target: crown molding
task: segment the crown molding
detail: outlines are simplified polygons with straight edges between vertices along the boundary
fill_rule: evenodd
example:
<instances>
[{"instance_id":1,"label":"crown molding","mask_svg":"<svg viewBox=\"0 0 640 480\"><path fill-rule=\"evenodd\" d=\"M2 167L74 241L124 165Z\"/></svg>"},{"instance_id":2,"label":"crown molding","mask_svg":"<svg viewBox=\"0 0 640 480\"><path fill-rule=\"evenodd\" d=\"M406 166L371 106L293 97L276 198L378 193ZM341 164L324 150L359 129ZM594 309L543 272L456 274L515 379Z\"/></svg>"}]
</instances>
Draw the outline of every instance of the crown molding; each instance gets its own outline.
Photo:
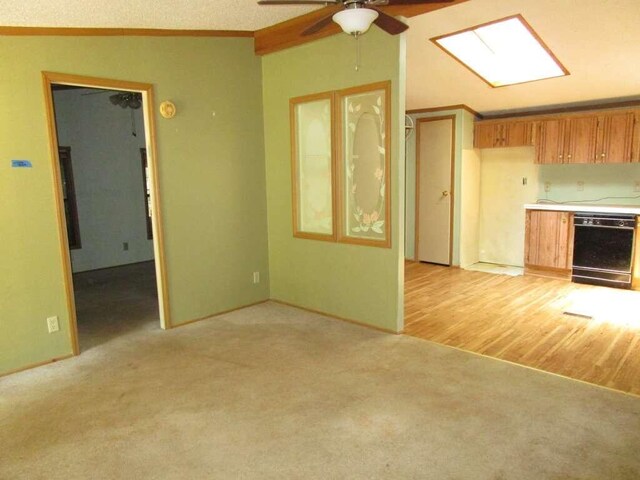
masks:
<instances>
[{"instance_id":1,"label":"crown molding","mask_svg":"<svg viewBox=\"0 0 640 480\"><path fill-rule=\"evenodd\" d=\"M464 104L457 104L455 105L449 105L445 106L433 107L418 109L414 109L408 110L404 113L411 115L412 114L417 114L435 112L443 111L456 110L462 109L472 114L477 118L482 119L483 117L481 114L474 110L470 107Z\"/></svg>"},{"instance_id":2,"label":"crown molding","mask_svg":"<svg viewBox=\"0 0 640 480\"><path fill-rule=\"evenodd\" d=\"M129 28L100 28L50 27L32 27L10 26L0 26L0 35L9 36L146 36L165 37L169 36L192 37L253 37L254 32L250 31L220 30L196 30L174 29Z\"/></svg>"}]
</instances>

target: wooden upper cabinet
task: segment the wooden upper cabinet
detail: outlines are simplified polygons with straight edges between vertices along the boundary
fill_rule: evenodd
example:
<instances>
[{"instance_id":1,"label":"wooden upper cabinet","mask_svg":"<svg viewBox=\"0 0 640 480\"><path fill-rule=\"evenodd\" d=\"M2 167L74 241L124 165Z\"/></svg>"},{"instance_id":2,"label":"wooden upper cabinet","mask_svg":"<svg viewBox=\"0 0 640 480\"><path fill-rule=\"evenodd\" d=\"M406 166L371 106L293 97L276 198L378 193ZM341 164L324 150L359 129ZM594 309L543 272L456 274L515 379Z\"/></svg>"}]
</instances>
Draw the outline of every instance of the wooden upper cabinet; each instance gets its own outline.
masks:
<instances>
[{"instance_id":1,"label":"wooden upper cabinet","mask_svg":"<svg viewBox=\"0 0 640 480\"><path fill-rule=\"evenodd\" d=\"M536 143L536 158L535 163L542 164L546 164L563 163L564 149L564 141L565 123L563 119L550 119L541 121L538 126L538 139Z\"/></svg>"},{"instance_id":2,"label":"wooden upper cabinet","mask_svg":"<svg viewBox=\"0 0 640 480\"><path fill-rule=\"evenodd\" d=\"M598 131L598 117L594 115L587 116L577 116L566 119L565 133L566 131L562 163L593 163L595 156Z\"/></svg>"},{"instance_id":3,"label":"wooden upper cabinet","mask_svg":"<svg viewBox=\"0 0 640 480\"><path fill-rule=\"evenodd\" d=\"M495 148L500 136L500 132L496 129L499 124L491 123L487 124L485 123L476 122L474 129L474 148Z\"/></svg>"},{"instance_id":4,"label":"wooden upper cabinet","mask_svg":"<svg viewBox=\"0 0 640 480\"><path fill-rule=\"evenodd\" d=\"M620 111L586 115L574 115L540 121L539 134L540 139L537 145L536 156L536 163L542 164L557 163L623 163L633 161L640 161L640 133L637 128L637 112L631 111Z\"/></svg>"},{"instance_id":5,"label":"wooden upper cabinet","mask_svg":"<svg viewBox=\"0 0 640 480\"><path fill-rule=\"evenodd\" d=\"M496 148L526 146L531 146L533 141L532 130L533 122L529 121L509 120L511 121L498 122L494 121L486 122L476 122L474 130L474 148Z\"/></svg>"},{"instance_id":6,"label":"wooden upper cabinet","mask_svg":"<svg viewBox=\"0 0 640 480\"><path fill-rule=\"evenodd\" d=\"M530 146L533 145L533 122L529 121L512 121L505 124L505 127L507 131L506 136L506 147Z\"/></svg>"},{"instance_id":7,"label":"wooden upper cabinet","mask_svg":"<svg viewBox=\"0 0 640 480\"><path fill-rule=\"evenodd\" d=\"M634 114L634 125L632 131L632 145L631 162L640 162L640 111L636 111Z\"/></svg>"},{"instance_id":8,"label":"wooden upper cabinet","mask_svg":"<svg viewBox=\"0 0 640 480\"><path fill-rule=\"evenodd\" d=\"M599 163L626 163L632 161L633 140L635 123L635 116L634 112L623 112L619 113L611 113L603 115L599 117L599 128L595 153L594 160Z\"/></svg>"},{"instance_id":9,"label":"wooden upper cabinet","mask_svg":"<svg viewBox=\"0 0 640 480\"><path fill-rule=\"evenodd\" d=\"M539 140L537 144L535 163L542 164L581 163L593 163L595 157L598 128L598 116L588 115L590 116L579 116L568 118L561 117L541 121L539 127Z\"/></svg>"},{"instance_id":10,"label":"wooden upper cabinet","mask_svg":"<svg viewBox=\"0 0 640 480\"><path fill-rule=\"evenodd\" d=\"M526 214L525 266L530 269L537 269L555 271L567 271L571 269L572 261L573 225L573 214L566 212L539 210L528 210Z\"/></svg>"},{"instance_id":11,"label":"wooden upper cabinet","mask_svg":"<svg viewBox=\"0 0 640 480\"><path fill-rule=\"evenodd\" d=\"M475 148L488 148L530 146L536 146L535 163L541 164L576 163L617 163L640 162L640 109L619 108L618 110L604 110L585 113L565 113L554 115L541 115L508 119L475 121L474 144Z\"/></svg>"}]
</instances>

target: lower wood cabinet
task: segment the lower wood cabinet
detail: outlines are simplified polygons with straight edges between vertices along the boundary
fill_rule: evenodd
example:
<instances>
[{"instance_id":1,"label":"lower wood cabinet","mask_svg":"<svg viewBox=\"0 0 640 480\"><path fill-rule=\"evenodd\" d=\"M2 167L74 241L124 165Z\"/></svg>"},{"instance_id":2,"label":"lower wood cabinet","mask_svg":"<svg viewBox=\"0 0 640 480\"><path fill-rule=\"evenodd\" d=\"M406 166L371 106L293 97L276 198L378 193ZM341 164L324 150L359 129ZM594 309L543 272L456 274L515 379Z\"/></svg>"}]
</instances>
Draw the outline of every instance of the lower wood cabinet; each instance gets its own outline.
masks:
<instances>
[{"instance_id":1,"label":"lower wood cabinet","mask_svg":"<svg viewBox=\"0 0 640 480\"><path fill-rule=\"evenodd\" d=\"M527 210L526 215L525 246L525 273L536 274L564 278L570 278L571 274L573 247L573 213L567 212L540 210Z\"/></svg>"}]
</instances>

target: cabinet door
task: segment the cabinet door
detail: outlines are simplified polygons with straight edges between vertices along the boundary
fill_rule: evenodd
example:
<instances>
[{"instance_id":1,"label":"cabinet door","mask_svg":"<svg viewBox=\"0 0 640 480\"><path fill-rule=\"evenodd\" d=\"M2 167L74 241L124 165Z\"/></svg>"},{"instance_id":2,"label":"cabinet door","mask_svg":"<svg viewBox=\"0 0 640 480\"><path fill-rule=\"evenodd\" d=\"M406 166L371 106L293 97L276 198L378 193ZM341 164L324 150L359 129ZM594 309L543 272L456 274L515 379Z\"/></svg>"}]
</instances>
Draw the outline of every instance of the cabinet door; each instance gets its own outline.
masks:
<instances>
[{"instance_id":1,"label":"cabinet door","mask_svg":"<svg viewBox=\"0 0 640 480\"><path fill-rule=\"evenodd\" d=\"M600 117L599 122L599 135L596 153L596 161L606 163L625 163L631 161L634 120L634 112L626 112L624 113L611 113Z\"/></svg>"},{"instance_id":2,"label":"cabinet door","mask_svg":"<svg viewBox=\"0 0 640 480\"><path fill-rule=\"evenodd\" d=\"M565 143L565 152L564 163L591 163L595 162L596 142L598 135L598 117L593 115L588 116L576 117L567 119L567 137Z\"/></svg>"},{"instance_id":3,"label":"cabinet door","mask_svg":"<svg viewBox=\"0 0 640 480\"><path fill-rule=\"evenodd\" d=\"M508 147L533 146L532 137L532 122L526 121L515 121L513 122L509 122L504 125L506 131L504 137L504 146Z\"/></svg>"},{"instance_id":4,"label":"cabinet door","mask_svg":"<svg viewBox=\"0 0 640 480\"><path fill-rule=\"evenodd\" d=\"M507 146L507 125L504 123L500 123L495 125L494 130L495 141L494 146L497 147L503 147Z\"/></svg>"},{"instance_id":5,"label":"cabinet door","mask_svg":"<svg viewBox=\"0 0 640 480\"><path fill-rule=\"evenodd\" d=\"M501 124L491 123L486 123L476 122L474 129L474 148L494 148L499 146L500 140Z\"/></svg>"},{"instance_id":6,"label":"cabinet door","mask_svg":"<svg viewBox=\"0 0 640 480\"><path fill-rule=\"evenodd\" d=\"M573 245L573 214L568 212L560 212L559 219L557 243L557 254L555 264L555 268L564 269L569 269L572 267Z\"/></svg>"},{"instance_id":7,"label":"cabinet door","mask_svg":"<svg viewBox=\"0 0 640 480\"><path fill-rule=\"evenodd\" d=\"M571 214L567 212L544 211L538 210L527 210L526 229L525 262L527 266L557 270L565 270L571 268L571 247L572 229Z\"/></svg>"},{"instance_id":8,"label":"cabinet door","mask_svg":"<svg viewBox=\"0 0 640 480\"><path fill-rule=\"evenodd\" d=\"M640 111L636 111L634 114L634 122L632 138L632 151L631 162L640 162Z\"/></svg>"},{"instance_id":9,"label":"cabinet door","mask_svg":"<svg viewBox=\"0 0 640 480\"><path fill-rule=\"evenodd\" d=\"M551 119L542 121L539 123L538 139L536 146L536 159L535 163L540 164L546 164L563 163L564 127L564 119Z\"/></svg>"}]
</instances>

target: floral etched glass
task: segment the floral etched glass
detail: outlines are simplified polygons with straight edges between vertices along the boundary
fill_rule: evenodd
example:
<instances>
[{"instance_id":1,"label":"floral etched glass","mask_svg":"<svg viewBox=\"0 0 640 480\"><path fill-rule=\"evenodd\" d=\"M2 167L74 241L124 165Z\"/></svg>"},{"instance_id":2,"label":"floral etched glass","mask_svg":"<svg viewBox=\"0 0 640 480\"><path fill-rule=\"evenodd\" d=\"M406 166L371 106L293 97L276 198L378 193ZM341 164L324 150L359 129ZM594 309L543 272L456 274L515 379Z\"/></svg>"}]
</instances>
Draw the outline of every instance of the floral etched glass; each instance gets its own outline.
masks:
<instances>
[{"instance_id":1,"label":"floral etched glass","mask_svg":"<svg viewBox=\"0 0 640 480\"><path fill-rule=\"evenodd\" d=\"M385 88L342 96L342 184L343 192L342 212L343 218L341 235L348 238L385 242L388 240L389 219L387 191L388 187L388 141L387 94Z\"/></svg>"}]
</instances>

